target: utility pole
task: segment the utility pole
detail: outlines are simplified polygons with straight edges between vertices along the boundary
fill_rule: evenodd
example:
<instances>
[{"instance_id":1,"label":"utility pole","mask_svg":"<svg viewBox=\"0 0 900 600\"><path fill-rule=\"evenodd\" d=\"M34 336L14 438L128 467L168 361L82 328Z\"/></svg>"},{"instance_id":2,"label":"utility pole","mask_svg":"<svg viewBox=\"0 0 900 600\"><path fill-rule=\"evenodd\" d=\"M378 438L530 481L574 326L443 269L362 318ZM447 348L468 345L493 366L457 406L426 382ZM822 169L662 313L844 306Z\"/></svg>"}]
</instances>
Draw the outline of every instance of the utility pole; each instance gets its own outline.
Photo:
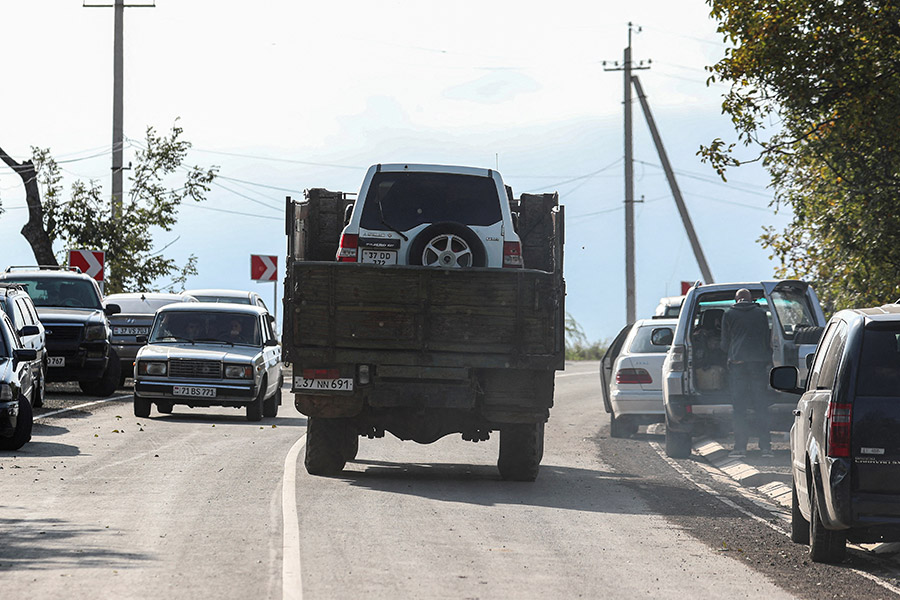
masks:
<instances>
[{"instance_id":1,"label":"utility pole","mask_svg":"<svg viewBox=\"0 0 900 600\"><path fill-rule=\"evenodd\" d=\"M634 75L631 79L636 91L661 162L691 245L705 283L709 284L714 282L710 269L707 263L676 180L660 136L638 77Z\"/></svg>"},{"instance_id":2,"label":"utility pole","mask_svg":"<svg viewBox=\"0 0 900 600\"><path fill-rule=\"evenodd\" d=\"M642 60L638 65L632 65L631 50L632 32L639 33L642 29L638 26L635 31L633 23L628 22L628 46L624 49L623 63L620 67L617 62L610 68L603 67L605 71L624 71L624 141L625 199L625 234L626 276L626 317L628 323L633 323L636 319L635 263L634 218L633 154L632 133L632 109L631 86L632 70L650 69L649 64L645 67Z\"/></svg>"},{"instance_id":3,"label":"utility pole","mask_svg":"<svg viewBox=\"0 0 900 600\"><path fill-rule=\"evenodd\" d=\"M121 218L121 212L123 193L123 163L124 133L123 129L124 95L123 75L124 67L124 8L129 7L155 7L155 1L151 4L125 4L125 0L113 0L113 4L91 4L83 3L83 7L98 8L114 8L114 46L113 121L112 164L112 182L111 205L113 219Z\"/></svg>"}]
</instances>

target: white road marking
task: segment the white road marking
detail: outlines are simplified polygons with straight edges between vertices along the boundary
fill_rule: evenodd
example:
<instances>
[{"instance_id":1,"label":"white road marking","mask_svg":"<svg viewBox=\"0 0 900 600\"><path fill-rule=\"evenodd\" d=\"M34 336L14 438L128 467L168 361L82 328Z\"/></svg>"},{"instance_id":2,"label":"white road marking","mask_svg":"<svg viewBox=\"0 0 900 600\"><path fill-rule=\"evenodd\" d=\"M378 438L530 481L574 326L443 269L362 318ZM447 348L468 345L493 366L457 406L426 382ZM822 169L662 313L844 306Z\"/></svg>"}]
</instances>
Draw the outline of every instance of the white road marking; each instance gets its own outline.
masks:
<instances>
[{"instance_id":1,"label":"white road marking","mask_svg":"<svg viewBox=\"0 0 900 600\"><path fill-rule=\"evenodd\" d=\"M300 555L299 526L296 498L296 467L300 451L304 447L306 440L305 432L291 448L285 460L282 490L283 534L283 567L282 574L283 600L302 600L303 595L302 586Z\"/></svg>"},{"instance_id":2,"label":"white road marking","mask_svg":"<svg viewBox=\"0 0 900 600\"><path fill-rule=\"evenodd\" d=\"M784 528L768 521L746 510L708 486L698 481L676 461L668 456L658 442L650 442L650 444L661 458L686 479L703 491L719 500L728 506L776 531L789 536L789 532ZM896 595L900 595L900 588L873 574L851 567L849 570L892 592ZM661 424L653 424L648 427L648 433L655 434L661 433ZM742 489L738 489L739 493L759 506L759 502L748 496ZM781 516L775 511L771 511L775 517ZM867 551L857 546L863 552Z\"/></svg>"},{"instance_id":3,"label":"white road marking","mask_svg":"<svg viewBox=\"0 0 900 600\"><path fill-rule=\"evenodd\" d=\"M45 418L91 406L109 402L117 400L121 400L132 397L130 394L128 395L124 395L116 396L101 400L86 403L63 409L50 412L34 417L34 422Z\"/></svg>"}]
</instances>

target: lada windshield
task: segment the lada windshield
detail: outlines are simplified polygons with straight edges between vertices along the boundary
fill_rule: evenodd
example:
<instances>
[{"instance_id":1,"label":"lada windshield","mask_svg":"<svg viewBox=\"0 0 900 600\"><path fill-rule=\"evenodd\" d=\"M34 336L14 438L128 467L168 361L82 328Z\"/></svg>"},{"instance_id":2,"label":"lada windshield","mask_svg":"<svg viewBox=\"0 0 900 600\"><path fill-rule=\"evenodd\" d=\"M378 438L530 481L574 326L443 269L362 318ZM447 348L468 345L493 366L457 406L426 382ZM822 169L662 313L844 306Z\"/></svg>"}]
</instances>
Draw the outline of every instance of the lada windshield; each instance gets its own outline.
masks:
<instances>
[{"instance_id":1,"label":"lada windshield","mask_svg":"<svg viewBox=\"0 0 900 600\"><path fill-rule=\"evenodd\" d=\"M381 172L375 174L367 195L361 219L361 227L372 230L392 230L406 231L424 223L453 222L477 226L487 226L499 222L502 217L496 185L492 178L460 174L413 172Z\"/></svg>"},{"instance_id":2,"label":"lada windshield","mask_svg":"<svg viewBox=\"0 0 900 600\"><path fill-rule=\"evenodd\" d=\"M42 307L63 307L97 309L101 308L101 301L93 284L89 281L82 279L48 278L34 278L16 277L5 280L18 283L25 287L35 306Z\"/></svg>"},{"instance_id":3,"label":"lada windshield","mask_svg":"<svg viewBox=\"0 0 900 600\"><path fill-rule=\"evenodd\" d=\"M159 314L153 326L149 339L150 343L180 342L203 343L218 343L261 346L261 339L257 315L214 311L172 311Z\"/></svg>"},{"instance_id":4,"label":"lada windshield","mask_svg":"<svg viewBox=\"0 0 900 600\"><path fill-rule=\"evenodd\" d=\"M150 298L130 297L118 297L113 295L106 297L106 301L110 303L114 303L119 305L123 314L147 314L152 315L161 307L170 304L182 301L178 298Z\"/></svg>"}]
</instances>

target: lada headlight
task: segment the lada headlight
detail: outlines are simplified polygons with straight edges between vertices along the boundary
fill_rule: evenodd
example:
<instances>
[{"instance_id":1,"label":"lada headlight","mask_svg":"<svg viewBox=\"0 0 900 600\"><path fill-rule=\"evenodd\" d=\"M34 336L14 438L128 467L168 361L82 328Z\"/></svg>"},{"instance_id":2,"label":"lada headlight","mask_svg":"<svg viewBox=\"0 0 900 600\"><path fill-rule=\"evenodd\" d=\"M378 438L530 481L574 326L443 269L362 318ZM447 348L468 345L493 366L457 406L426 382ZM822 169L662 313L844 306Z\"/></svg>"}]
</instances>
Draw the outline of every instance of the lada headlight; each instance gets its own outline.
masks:
<instances>
[{"instance_id":1,"label":"lada headlight","mask_svg":"<svg viewBox=\"0 0 900 600\"><path fill-rule=\"evenodd\" d=\"M85 340L90 341L103 340L107 338L107 330L106 326L101 324L102 325L88 325L85 329Z\"/></svg>"},{"instance_id":2,"label":"lada headlight","mask_svg":"<svg viewBox=\"0 0 900 600\"><path fill-rule=\"evenodd\" d=\"M140 361L138 364L138 373L142 375L161 376L165 376L167 372L167 363L163 361Z\"/></svg>"},{"instance_id":3,"label":"lada headlight","mask_svg":"<svg viewBox=\"0 0 900 600\"><path fill-rule=\"evenodd\" d=\"M225 365L225 378L242 379L250 379L252 376L252 367L249 365Z\"/></svg>"},{"instance_id":4,"label":"lada headlight","mask_svg":"<svg viewBox=\"0 0 900 600\"><path fill-rule=\"evenodd\" d=\"M12 389L10 385L5 383L0 385L0 401L9 401L13 399Z\"/></svg>"}]
</instances>

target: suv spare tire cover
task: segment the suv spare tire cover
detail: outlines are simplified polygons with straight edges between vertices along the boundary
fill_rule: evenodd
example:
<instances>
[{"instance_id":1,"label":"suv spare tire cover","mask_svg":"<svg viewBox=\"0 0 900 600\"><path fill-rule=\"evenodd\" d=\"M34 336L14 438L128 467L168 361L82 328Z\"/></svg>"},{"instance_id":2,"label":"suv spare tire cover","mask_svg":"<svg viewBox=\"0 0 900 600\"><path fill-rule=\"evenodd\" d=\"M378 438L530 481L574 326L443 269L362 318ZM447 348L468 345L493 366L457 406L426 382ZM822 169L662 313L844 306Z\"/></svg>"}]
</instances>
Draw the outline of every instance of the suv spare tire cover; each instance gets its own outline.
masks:
<instances>
[{"instance_id":1,"label":"suv spare tire cover","mask_svg":"<svg viewBox=\"0 0 900 600\"><path fill-rule=\"evenodd\" d=\"M440 222L431 225L422 230L413 241L409 248L408 265L423 265L424 252L428 244L436 238L450 234L462 239L468 246L472 254L472 262L470 266L477 267L486 267L486 252L483 244L477 235L468 226L455 222Z\"/></svg>"}]
</instances>

